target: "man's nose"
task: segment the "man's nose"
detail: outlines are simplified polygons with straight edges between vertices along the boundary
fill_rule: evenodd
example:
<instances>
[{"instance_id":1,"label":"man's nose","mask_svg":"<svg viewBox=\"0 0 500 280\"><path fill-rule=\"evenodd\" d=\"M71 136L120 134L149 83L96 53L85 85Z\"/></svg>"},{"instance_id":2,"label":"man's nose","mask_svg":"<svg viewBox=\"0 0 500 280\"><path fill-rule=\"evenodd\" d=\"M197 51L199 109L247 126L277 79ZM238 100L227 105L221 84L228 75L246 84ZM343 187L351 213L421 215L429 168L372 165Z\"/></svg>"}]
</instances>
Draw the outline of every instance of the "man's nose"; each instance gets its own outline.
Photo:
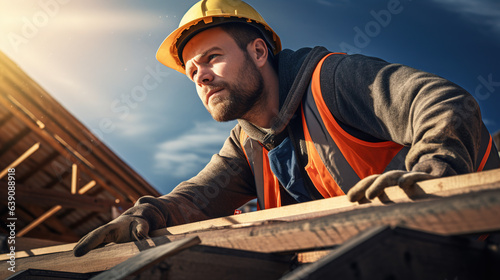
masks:
<instances>
[{"instance_id":1,"label":"man's nose","mask_svg":"<svg viewBox=\"0 0 500 280\"><path fill-rule=\"evenodd\" d=\"M204 85L210 84L213 80L213 73L208 69L203 67L198 70L198 74L196 77L196 83L201 86Z\"/></svg>"}]
</instances>

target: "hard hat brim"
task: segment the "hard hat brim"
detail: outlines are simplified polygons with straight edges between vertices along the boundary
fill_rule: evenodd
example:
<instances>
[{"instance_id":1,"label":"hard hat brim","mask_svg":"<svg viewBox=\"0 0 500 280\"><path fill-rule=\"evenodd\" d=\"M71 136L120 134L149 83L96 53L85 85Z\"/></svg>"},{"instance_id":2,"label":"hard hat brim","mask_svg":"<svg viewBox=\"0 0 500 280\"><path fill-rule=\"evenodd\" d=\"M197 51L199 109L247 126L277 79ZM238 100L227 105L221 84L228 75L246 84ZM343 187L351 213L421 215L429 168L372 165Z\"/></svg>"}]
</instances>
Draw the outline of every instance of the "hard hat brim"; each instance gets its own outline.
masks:
<instances>
[{"instance_id":1,"label":"hard hat brim","mask_svg":"<svg viewBox=\"0 0 500 280\"><path fill-rule=\"evenodd\" d=\"M181 26L168 35L157 50L156 57L157 60L166 66L175 70L185 75L185 69L182 60L179 56L178 49L179 44L178 40L182 37L183 42L179 42L184 45L195 35L209 28L233 22L238 22L257 23L266 29L272 36L272 42L267 42L273 46L272 48L275 55L281 50L281 43L279 38L273 30L265 23L259 22L245 18L236 17L232 16L228 17L221 17L225 19L217 23L213 22L216 17L210 16L207 16L198 18ZM197 25L202 21L207 25L206 28L202 28L191 32L187 36L183 36L182 34ZM266 34L262 34L267 38Z\"/></svg>"}]
</instances>

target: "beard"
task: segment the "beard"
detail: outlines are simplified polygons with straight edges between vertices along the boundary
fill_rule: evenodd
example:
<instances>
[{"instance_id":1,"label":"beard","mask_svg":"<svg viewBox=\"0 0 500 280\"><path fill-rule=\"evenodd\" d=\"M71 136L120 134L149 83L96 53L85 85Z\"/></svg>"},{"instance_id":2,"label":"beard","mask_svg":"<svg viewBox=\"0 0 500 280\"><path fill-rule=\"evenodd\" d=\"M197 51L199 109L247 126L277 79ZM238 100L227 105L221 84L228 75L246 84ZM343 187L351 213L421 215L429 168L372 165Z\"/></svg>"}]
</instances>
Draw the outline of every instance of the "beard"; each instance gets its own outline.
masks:
<instances>
[{"instance_id":1,"label":"beard","mask_svg":"<svg viewBox=\"0 0 500 280\"><path fill-rule=\"evenodd\" d=\"M257 67L245 51L245 60L238 72L237 78L234 83L230 83L223 81L215 82L209 85L209 89L216 88L222 88L229 93L225 96L214 96L206 107L208 111L217 122L224 122L242 118L246 114L262 99L264 87L264 81L262 76Z\"/></svg>"}]
</instances>

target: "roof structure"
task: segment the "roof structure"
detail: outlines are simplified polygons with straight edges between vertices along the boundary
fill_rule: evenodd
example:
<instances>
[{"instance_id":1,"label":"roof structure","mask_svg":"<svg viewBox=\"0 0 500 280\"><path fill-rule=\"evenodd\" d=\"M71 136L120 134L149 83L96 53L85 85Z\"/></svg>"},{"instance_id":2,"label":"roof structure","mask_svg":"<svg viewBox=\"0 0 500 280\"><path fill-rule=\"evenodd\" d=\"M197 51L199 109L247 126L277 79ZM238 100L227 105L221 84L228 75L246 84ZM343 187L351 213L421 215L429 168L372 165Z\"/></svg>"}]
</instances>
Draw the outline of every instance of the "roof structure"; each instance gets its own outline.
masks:
<instances>
[{"instance_id":1,"label":"roof structure","mask_svg":"<svg viewBox=\"0 0 500 280\"><path fill-rule=\"evenodd\" d=\"M6 56L0 52L0 179L1 205L0 216L1 222L0 235L9 235L8 222L15 218L16 234L18 238L30 237L61 242L74 242L93 229L108 222L119 213L128 208L142 195L160 195L157 190L132 169L71 114Z\"/></svg>"}]
</instances>

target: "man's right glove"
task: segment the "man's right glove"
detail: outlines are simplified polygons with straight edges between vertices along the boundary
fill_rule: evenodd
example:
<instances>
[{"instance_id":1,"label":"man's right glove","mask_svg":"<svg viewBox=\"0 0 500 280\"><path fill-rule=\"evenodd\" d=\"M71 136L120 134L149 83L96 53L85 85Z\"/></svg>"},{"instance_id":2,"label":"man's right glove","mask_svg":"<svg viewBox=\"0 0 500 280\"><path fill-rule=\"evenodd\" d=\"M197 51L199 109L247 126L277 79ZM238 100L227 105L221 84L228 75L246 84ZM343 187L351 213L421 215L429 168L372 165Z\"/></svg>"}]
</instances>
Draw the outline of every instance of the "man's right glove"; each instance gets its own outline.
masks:
<instances>
[{"instance_id":1,"label":"man's right glove","mask_svg":"<svg viewBox=\"0 0 500 280\"><path fill-rule=\"evenodd\" d=\"M138 216L130 215L122 215L114 220L94 230L83 237L73 249L74 255L77 257L82 256L98 246L112 242L120 243L133 241L148 238L149 226L148 222L144 219Z\"/></svg>"},{"instance_id":2,"label":"man's right glove","mask_svg":"<svg viewBox=\"0 0 500 280\"><path fill-rule=\"evenodd\" d=\"M130 208L117 218L85 235L78 243L73 250L76 257L84 255L98 246L113 242L120 243L135 241L142 239L148 238L149 232L157 229L166 227L166 215L160 210L163 206L160 200L151 196L143 196L136 201L135 206Z\"/></svg>"}]
</instances>

